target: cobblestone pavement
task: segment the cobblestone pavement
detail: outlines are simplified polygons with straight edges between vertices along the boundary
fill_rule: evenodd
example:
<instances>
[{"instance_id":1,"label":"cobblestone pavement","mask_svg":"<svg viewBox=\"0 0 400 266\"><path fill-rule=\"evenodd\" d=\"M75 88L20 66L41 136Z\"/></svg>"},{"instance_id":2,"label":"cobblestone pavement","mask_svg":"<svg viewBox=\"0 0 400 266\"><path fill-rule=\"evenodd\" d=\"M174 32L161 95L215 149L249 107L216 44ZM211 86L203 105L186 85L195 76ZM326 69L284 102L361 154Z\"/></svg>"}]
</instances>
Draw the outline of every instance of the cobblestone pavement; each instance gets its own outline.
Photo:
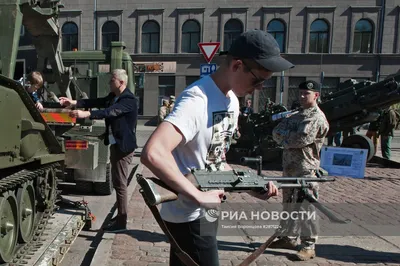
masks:
<instances>
[{"instance_id":1,"label":"cobblestone pavement","mask_svg":"<svg viewBox=\"0 0 400 266\"><path fill-rule=\"evenodd\" d=\"M339 177L336 182L322 184L320 192L322 202L337 203L346 203L347 209L345 213L354 218L359 214L369 213L363 220L370 220L379 224L378 218L385 214L384 220L391 220L398 226L400 220L399 216L400 204L400 180L394 169L382 168L372 165L367 168L365 179L358 179ZM399 236L384 237L374 234L371 228L371 234L363 236L347 235L343 237L321 236L316 247L317 258L307 262L301 262L291 261L289 255L294 251L268 249L251 265L400 265L400 239L399 232L391 232ZM115 235L112 246L112 251L110 259L105 265L143 266L168 265L169 246L164 235L143 200L137 188L129 202L129 220L127 232ZM218 237L219 245L220 265L237 265L265 240L268 236L226 236ZM266 203L243 193L228 194L228 202L254 203ZM391 206L392 210L383 210L376 207L378 203L385 203ZM372 206L367 212L360 212L358 209L361 203L368 207L367 203ZM281 171L263 171L263 174L274 176L281 176ZM142 172L143 176L152 176L151 172L145 166ZM281 197L269 200L269 202L281 202ZM233 167L240 168L244 166L233 165Z\"/></svg>"}]
</instances>

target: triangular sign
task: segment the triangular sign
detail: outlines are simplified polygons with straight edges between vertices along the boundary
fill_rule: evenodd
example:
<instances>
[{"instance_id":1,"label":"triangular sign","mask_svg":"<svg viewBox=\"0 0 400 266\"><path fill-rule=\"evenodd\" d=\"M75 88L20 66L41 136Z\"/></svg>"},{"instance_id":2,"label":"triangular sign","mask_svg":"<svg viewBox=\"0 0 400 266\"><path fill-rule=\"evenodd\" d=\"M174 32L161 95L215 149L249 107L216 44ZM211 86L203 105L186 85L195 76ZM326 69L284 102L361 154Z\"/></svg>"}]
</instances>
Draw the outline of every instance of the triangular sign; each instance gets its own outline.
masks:
<instances>
[{"instance_id":1,"label":"triangular sign","mask_svg":"<svg viewBox=\"0 0 400 266\"><path fill-rule=\"evenodd\" d=\"M198 45L203 55L207 62L208 63L210 63L215 54L218 50L220 46L220 43L218 42L211 42L207 43L198 43Z\"/></svg>"}]
</instances>

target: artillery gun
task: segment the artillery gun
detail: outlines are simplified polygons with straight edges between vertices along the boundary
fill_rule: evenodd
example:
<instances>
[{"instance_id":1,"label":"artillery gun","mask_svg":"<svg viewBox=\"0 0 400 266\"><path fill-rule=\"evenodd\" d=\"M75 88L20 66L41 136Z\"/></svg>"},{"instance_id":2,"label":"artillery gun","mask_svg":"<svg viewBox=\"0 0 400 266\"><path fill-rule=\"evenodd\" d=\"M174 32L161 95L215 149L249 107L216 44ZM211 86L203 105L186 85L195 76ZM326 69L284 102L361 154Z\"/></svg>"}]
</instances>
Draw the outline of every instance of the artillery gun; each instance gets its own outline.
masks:
<instances>
[{"instance_id":1,"label":"artillery gun","mask_svg":"<svg viewBox=\"0 0 400 266\"><path fill-rule=\"evenodd\" d=\"M282 151L281 147L272 139L272 129L282 120L276 116L280 114L285 114L289 110L283 105L274 103L268 98L264 108L265 109L258 113L253 113L247 116L240 115L238 121L239 136L237 133L234 137L234 141L227 155L228 159L235 159L237 154L252 157L261 155L264 161L269 161L274 159L278 156L279 157Z\"/></svg>"},{"instance_id":2,"label":"artillery gun","mask_svg":"<svg viewBox=\"0 0 400 266\"><path fill-rule=\"evenodd\" d=\"M351 79L346 81L341 84L342 86L337 92L327 95L322 98L322 102L319 106L325 114L330 126L330 132L335 132L342 131L376 121L379 117L381 110L388 108L393 105L400 102L400 72L389 76L384 80L377 82L366 80L358 82ZM368 155L367 160L369 161L375 155L375 148L370 138L359 134L354 134L343 139L341 147L368 149Z\"/></svg>"},{"instance_id":3,"label":"artillery gun","mask_svg":"<svg viewBox=\"0 0 400 266\"><path fill-rule=\"evenodd\" d=\"M400 102L400 71L395 74L388 76L386 79L379 82L373 82L368 80L358 81L351 79L345 81L338 85L338 91L323 96L319 105L320 108L325 114L330 126L330 133L347 130L350 128L358 127L377 120L381 110ZM284 116L273 120L273 116L282 111L284 115L287 110L284 106L272 104L269 108L257 114L253 114L244 120L239 120L239 128L241 135L231 147L230 150L231 155L227 158L231 158L236 154L232 150L246 151L246 156L255 156L262 155L266 162L279 158L281 153L282 148L275 143L272 139L272 130L280 121ZM354 134L343 139L341 147L368 149L368 154L367 161L371 160L375 153L375 148L372 142L368 137L358 134Z\"/></svg>"}]
</instances>

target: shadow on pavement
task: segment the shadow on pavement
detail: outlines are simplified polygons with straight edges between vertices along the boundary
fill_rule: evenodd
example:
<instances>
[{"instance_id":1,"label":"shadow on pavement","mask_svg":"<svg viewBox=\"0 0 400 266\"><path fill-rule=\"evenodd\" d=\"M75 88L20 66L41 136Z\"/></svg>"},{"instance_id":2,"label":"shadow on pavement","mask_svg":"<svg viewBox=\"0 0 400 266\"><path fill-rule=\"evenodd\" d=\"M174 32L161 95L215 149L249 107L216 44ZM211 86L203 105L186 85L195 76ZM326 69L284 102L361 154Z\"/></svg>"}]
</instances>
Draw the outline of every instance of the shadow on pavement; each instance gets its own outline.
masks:
<instances>
[{"instance_id":1,"label":"shadow on pavement","mask_svg":"<svg viewBox=\"0 0 400 266\"><path fill-rule=\"evenodd\" d=\"M358 247L346 245L320 244L316 244L316 252L318 257L323 258L330 260L334 260L343 262L354 263L363 263L367 264L371 263L400 263L400 254L398 253L379 251L368 250Z\"/></svg>"},{"instance_id":2,"label":"shadow on pavement","mask_svg":"<svg viewBox=\"0 0 400 266\"><path fill-rule=\"evenodd\" d=\"M91 261L92 261L98 246L102 240L105 232L101 229L97 230L97 234L95 236L91 244L90 243L90 248L86 253L82 261L81 266L85 266L90 265ZM103 224L102 222L101 228L102 228L108 225L114 213L117 208L116 201L114 205L111 209L109 213L105 218ZM139 164L138 164L132 168L127 184L129 186L139 166ZM96 231L96 230L92 230L92 232L96 232Z\"/></svg>"},{"instance_id":3,"label":"shadow on pavement","mask_svg":"<svg viewBox=\"0 0 400 266\"><path fill-rule=\"evenodd\" d=\"M322 259L338 261L338 262L353 263L373 264L380 263L400 263L400 254L398 253L368 250L358 247L346 245L320 244L316 244L316 250L317 258ZM218 247L219 251L228 251L245 252L249 255L263 243L248 243L240 242L218 241ZM125 234L130 236L138 241L151 242L164 242L168 243L168 241L164 234L142 230L132 229L119 234ZM284 256L290 260L294 260L293 251L277 250L268 249L263 253L265 254L277 256Z\"/></svg>"}]
</instances>

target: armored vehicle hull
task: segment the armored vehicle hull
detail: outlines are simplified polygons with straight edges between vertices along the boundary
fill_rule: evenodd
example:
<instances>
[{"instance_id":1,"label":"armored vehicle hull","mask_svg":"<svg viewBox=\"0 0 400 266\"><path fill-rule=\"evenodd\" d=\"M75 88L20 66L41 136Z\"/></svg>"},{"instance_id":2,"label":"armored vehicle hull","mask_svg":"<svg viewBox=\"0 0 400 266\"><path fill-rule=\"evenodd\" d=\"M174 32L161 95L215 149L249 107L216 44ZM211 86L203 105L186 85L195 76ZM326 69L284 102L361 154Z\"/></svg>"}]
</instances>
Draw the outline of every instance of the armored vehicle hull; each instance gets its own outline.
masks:
<instances>
[{"instance_id":1,"label":"armored vehicle hull","mask_svg":"<svg viewBox=\"0 0 400 266\"><path fill-rule=\"evenodd\" d=\"M62 147L36 108L28 93L19 83L4 76L0 75L0 114L2 126L0 128L0 228L1 235L0 242L0 263L13 262L18 264L18 253L28 253L35 248L33 244L42 233L48 220L53 214L57 197L57 182L56 173L64 161L65 155Z\"/></svg>"}]
</instances>

